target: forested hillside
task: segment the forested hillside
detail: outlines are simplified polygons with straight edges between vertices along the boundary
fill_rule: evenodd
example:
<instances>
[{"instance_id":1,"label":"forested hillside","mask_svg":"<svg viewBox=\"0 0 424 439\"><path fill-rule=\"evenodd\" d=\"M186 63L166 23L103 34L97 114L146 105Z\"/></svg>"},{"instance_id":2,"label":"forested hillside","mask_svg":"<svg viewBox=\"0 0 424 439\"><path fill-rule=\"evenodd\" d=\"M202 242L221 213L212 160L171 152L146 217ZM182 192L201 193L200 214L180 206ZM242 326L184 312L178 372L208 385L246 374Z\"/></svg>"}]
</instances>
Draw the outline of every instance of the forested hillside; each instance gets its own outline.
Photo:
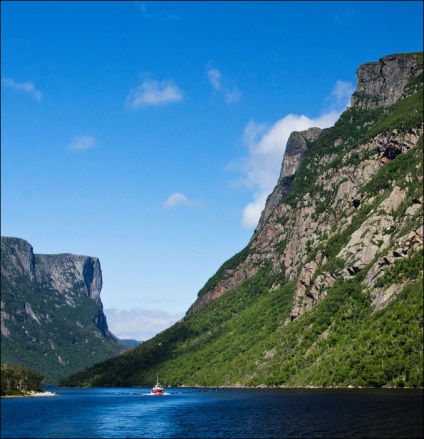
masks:
<instances>
[{"instance_id":1,"label":"forested hillside","mask_svg":"<svg viewBox=\"0 0 424 439\"><path fill-rule=\"evenodd\" d=\"M390 55L358 67L357 86L350 106L331 129L298 132L289 139L279 181L269 197L255 233L246 248L229 260L208 280L185 317L170 328L123 355L98 364L63 381L65 386L149 386L154 384L157 370L165 386L393 386L423 387L423 373L423 74L422 53Z\"/></svg>"},{"instance_id":2,"label":"forested hillside","mask_svg":"<svg viewBox=\"0 0 424 439\"><path fill-rule=\"evenodd\" d=\"M34 254L31 245L23 239L8 237L1 237L1 361L11 366L20 365L44 376L43 385L57 384L58 380L97 362L126 351L129 347L118 343L117 339L109 332L100 297L102 278L100 263L97 258L67 254L53 255L44 255Z\"/></svg>"}]
</instances>

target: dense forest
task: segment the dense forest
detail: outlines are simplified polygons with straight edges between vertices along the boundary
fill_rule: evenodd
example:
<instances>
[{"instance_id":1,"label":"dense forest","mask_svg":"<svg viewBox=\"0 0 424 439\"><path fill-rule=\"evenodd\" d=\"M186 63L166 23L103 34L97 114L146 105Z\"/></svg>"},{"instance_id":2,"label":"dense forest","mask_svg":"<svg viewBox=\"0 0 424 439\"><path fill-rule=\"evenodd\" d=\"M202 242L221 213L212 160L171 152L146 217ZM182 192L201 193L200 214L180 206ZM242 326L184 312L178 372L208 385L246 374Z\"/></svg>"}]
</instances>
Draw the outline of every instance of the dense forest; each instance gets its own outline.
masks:
<instances>
[{"instance_id":1,"label":"dense forest","mask_svg":"<svg viewBox=\"0 0 424 439\"><path fill-rule=\"evenodd\" d=\"M1 364L1 396L23 396L32 391L35 392L42 392L42 385L43 375L34 372L18 364L9 367L7 364Z\"/></svg>"}]
</instances>

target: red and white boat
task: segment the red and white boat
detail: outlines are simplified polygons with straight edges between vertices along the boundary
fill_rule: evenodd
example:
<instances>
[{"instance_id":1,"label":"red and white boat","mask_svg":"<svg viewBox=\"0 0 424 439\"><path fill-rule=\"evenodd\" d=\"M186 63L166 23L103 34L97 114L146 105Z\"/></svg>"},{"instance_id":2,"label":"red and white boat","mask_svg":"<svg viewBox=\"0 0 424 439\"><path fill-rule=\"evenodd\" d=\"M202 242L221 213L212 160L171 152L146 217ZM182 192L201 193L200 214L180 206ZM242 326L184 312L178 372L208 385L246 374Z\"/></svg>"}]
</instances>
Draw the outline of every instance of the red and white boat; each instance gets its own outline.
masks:
<instances>
[{"instance_id":1,"label":"red and white boat","mask_svg":"<svg viewBox=\"0 0 424 439\"><path fill-rule=\"evenodd\" d=\"M164 388L163 386L159 384L158 377L158 373L157 375L157 382L153 388L152 389L151 393L157 395L164 394Z\"/></svg>"}]
</instances>

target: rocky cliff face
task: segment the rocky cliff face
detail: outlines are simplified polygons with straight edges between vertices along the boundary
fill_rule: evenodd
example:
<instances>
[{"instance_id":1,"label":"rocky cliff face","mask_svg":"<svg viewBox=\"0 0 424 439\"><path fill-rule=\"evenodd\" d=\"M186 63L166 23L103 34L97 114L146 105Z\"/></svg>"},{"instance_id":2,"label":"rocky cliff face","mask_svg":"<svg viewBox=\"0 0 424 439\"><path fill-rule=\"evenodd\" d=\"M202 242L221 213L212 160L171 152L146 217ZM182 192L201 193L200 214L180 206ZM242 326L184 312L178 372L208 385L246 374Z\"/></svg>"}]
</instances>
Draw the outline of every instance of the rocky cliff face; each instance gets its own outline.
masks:
<instances>
[{"instance_id":1,"label":"rocky cliff face","mask_svg":"<svg viewBox=\"0 0 424 439\"><path fill-rule=\"evenodd\" d=\"M9 250L2 255L2 272L9 277L12 284L15 285L18 279L23 276L29 278L31 282L34 282L36 277L35 268L35 259L32 246L26 241L21 239L1 237L2 249L7 249Z\"/></svg>"},{"instance_id":2,"label":"rocky cliff face","mask_svg":"<svg viewBox=\"0 0 424 439\"><path fill-rule=\"evenodd\" d=\"M364 109L373 109L381 106L386 107L393 104L403 96L407 83L414 77L418 77L422 72L422 66L418 61L419 54L395 54L383 57L377 62L373 62L361 65L357 71L357 87L351 101L352 106Z\"/></svg>"},{"instance_id":3,"label":"rocky cliff face","mask_svg":"<svg viewBox=\"0 0 424 439\"><path fill-rule=\"evenodd\" d=\"M272 193L267 198L266 205L261 215L255 234L262 229L265 223L274 209L288 192L291 186L292 178L302 162L308 151L308 142L315 142L322 132L321 128L311 128L301 132L293 132L289 137L287 144L278 182Z\"/></svg>"},{"instance_id":4,"label":"rocky cliff face","mask_svg":"<svg viewBox=\"0 0 424 439\"><path fill-rule=\"evenodd\" d=\"M73 303L73 298L68 294L73 288L75 279L78 279L84 283L87 296L102 309L102 303L100 299L100 293L102 286L102 274L99 259L94 257L82 256L67 254L61 254L57 255L35 255L36 281L38 282L48 281L54 289L64 295L71 306Z\"/></svg>"},{"instance_id":5,"label":"rocky cliff face","mask_svg":"<svg viewBox=\"0 0 424 439\"><path fill-rule=\"evenodd\" d=\"M24 353L40 350L39 354L47 357L46 364L52 363L53 377L60 376L87 361L87 365L91 364L93 359L102 359L125 350L109 330L100 297L102 285L102 273L99 258L69 254L47 255L34 254L32 246L22 238L1 237L2 296L1 309L2 362L28 362L27 367L34 367L31 358L26 358ZM88 349L93 353L85 359L79 357L78 350L84 351ZM41 370L46 374L43 363L38 357L35 362L40 364ZM76 349L73 353L67 351L70 344ZM69 346L66 342L70 337ZM48 371L47 378L51 377Z\"/></svg>"},{"instance_id":6,"label":"rocky cliff face","mask_svg":"<svg viewBox=\"0 0 424 439\"><path fill-rule=\"evenodd\" d=\"M277 185L268 199L257 228L247 246L229 260L208 280L185 317L171 327L119 358L94 366L87 371L66 380L64 385L78 386L127 385L151 385L159 368L170 386L265 386L423 387L422 313L423 257L423 97L422 53L386 56L376 63L358 68L358 85L351 104L332 128L293 133L290 137Z\"/></svg>"},{"instance_id":7,"label":"rocky cliff face","mask_svg":"<svg viewBox=\"0 0 424 439\"><path fill-rule=\"evenodd\" d=\"M301 132L294 132L289 138L278 183L268 199L258 225L248 247L236 257L237 263L224 265L199 293L199 297L189 310L191 314L251 278L268 264L272 263L272 272L287 282L296 282L291 321L303 314L324 298L336 279L353 277L362 270L368 270L363 286L373 290L372 296L375 307L382 307L395 297L401 289L394 286L389 290L380 290L374 285L386 268L400 258L406 257L423 246L422 207L422 193L413 193L411 187L422 187L422 162L414 171L390 180L389 175L377 193L373 189L373 179L381 179L380 170L400 154L404 154L416 147L423 133L422 115L403 123L394 121L395 109L391 113L384 110L396 103L406 105L422 87L422 54L402 54L383 57L376 63L363 64L357 71L357 87L352 99L352 107L344 113L334 128L323 131L316 128ZM378 117L387 122L376 129L375 124ZM294 183L297 187L289 194Z\"/></svg>"},{"instance_id":8,"label":"rocky cliff face","mask_svg":"<svg viewBox=\"0 0 424 439\"><path fill-rule=\"evenodd\" d=\"M100 297L102 285L102 272L98 258L68 254L48 255L34 255L32 246L23 239L16 238L2 237L2 269L2 273L12 284L18 288L22 278L27 278L31 283L47 286L63 297L66 305L75 307L80 291L75 291L75 284L83 282L87 296L97 305L102 313L103 306ZM106 337L114 337L109 333L105 317L98 319L99 328Z\"/></svg>"}]
</instances>

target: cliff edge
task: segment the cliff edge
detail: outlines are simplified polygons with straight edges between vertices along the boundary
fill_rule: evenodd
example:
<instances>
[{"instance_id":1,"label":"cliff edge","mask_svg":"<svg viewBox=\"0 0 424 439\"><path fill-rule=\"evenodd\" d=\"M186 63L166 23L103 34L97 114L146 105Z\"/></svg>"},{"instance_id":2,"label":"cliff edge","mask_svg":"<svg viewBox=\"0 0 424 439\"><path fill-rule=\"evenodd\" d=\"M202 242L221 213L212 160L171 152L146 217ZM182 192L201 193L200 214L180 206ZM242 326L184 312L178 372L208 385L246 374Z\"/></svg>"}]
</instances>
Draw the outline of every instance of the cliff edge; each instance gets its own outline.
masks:
<instances>
[{"instance_id":1,"label":"cliff edge","mask_svg":"<svg viewBox=\"0 0 424 439\"><path fill-rule=\"evenodd\" d=\"M9 237L1 237L1 282L2 292L1 309L2 361L10 364L19 363L45 375L47 383L52 384L67 374L127 350L124 345L119 344L115 336L109 331L100 296L102 285L102 274L99 258L69 254L47 255L34 254L32 246L24 239Z\"/></svg>"}]
</instances>

